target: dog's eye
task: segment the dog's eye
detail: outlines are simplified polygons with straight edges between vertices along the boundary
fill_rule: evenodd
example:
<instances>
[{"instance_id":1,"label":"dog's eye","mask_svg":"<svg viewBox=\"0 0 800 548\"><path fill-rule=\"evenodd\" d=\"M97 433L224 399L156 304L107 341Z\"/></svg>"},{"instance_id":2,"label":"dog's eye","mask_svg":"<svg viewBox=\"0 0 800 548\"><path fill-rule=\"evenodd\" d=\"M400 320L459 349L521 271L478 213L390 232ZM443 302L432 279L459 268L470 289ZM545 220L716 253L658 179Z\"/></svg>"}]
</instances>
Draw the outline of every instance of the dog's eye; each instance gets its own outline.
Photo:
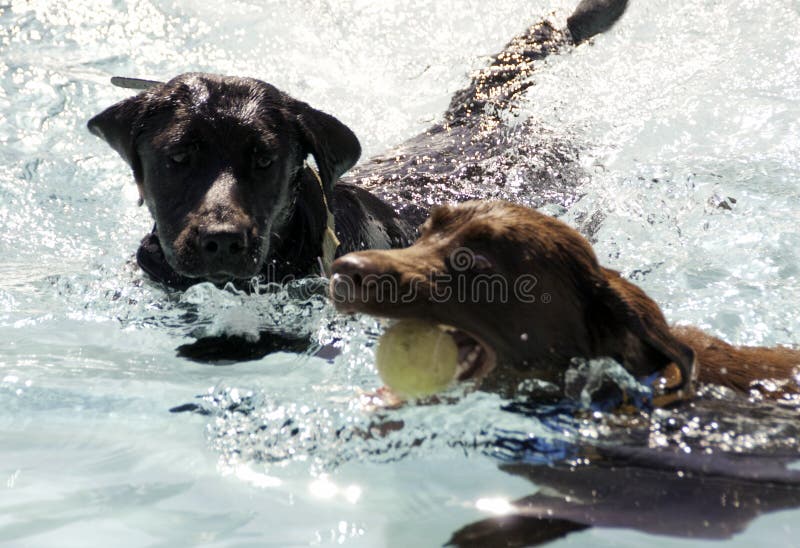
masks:
<instances>
[{"instance_id":1,"label":"dog's eye","mask_svg":"<svg viewBox=\"0 0 800 548\"><path fill-rule=\"evenodd\" d=\"M492 263L486 256L479 254L475 254L472 258L473 264L472 266L474 270L481 271L488 271L493 269Z\"/></svg>"},{"instance_id":2,"label":"dog's eye","mask_svg":"<svg viewBox=\"0 0 800 548\"><path fill-rule=\"evenodd\" d=\"M265 155L260 155L256 157L255 163L257 167L261 169L265 169L271 166L273 162L273 158L269 156Z\"/></svg>"},{"instance_id":3,"label":"dog's eye","mask_svg":"<svg viewBox=\"0 0 800 548\"><path fill-rule=\"evenodd\" d=\"M176 164L184 164L188 162L190 154L186 151L176 153L172 154L169 157L172 162Z\"/></svg>"},{"instance_id":4,"label":"dog's eye","mask_svg":"<svg viewBox=\"0 0 800 548\"><path fill-rule=\"evenodd\" d=\"M175 164L182 165L187 164L192 159L192 155L196 153L199 149L198 143L193 143L173 150L169 155L170 161Z\"/></svg>"},{"instance_id":5,"label":"dog's eye","mask_svg":"<svg viewBox=\"0 0 800 548\"><path fill-rule=\"evenodd\" d=\"M276 158L275 153L260 146L255 146L252 151L252 164L255 169L263 170L269 168L273 163Z\"/></svg>"}]
</instances>

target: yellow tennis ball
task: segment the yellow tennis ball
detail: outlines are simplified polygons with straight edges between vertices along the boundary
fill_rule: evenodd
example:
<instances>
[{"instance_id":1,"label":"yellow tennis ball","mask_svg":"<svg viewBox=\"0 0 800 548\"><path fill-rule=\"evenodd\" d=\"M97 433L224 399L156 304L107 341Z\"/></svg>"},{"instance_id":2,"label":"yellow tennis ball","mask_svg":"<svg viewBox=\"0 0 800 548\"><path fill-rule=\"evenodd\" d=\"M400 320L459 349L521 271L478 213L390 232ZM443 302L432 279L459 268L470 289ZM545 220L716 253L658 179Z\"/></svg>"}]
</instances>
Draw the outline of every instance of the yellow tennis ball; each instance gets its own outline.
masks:
<instances>
[{"instance_id":1,"label":"yellow tennis ball","mask_svg":"<svg viewBox=\"0 0 800 548\"><path fill-rule=\"evenodd\" d=\"M408 398L418 398L432 395L445 389L453 380L456 374L458 359L458 348L452 337L440 329L432 322L417 320L404 320L396 323L386 330L379 340L376 352L376 365L382 381L391 389L399 395Z\"/></svg>"}]
</instances>

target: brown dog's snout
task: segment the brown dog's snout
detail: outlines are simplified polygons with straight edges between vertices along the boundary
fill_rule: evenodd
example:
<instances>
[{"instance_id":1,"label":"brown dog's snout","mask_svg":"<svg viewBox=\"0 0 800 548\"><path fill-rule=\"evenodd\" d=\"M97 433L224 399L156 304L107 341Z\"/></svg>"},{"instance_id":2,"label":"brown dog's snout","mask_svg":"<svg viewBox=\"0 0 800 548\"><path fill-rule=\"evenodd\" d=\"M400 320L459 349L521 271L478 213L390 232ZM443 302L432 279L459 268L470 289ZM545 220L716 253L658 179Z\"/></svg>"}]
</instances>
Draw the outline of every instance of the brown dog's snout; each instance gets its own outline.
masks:
<instances>
[{"instance_id":1,"label":"brown dog's snout","mask_svg":"<svg viewBox=\"0 0 800 548\"><path fill-rule=\"evenodd\" d=\"M347 254L332 263L331 271L330 296L339 309L358 303L364 303L374 297L373 293L385 291L392 294L391 288L397 285L397 274L382 258L381 251L367 251Z\"/></svg>"},{"instance_id":2,"label":"brown dog's snout","mask_svg":"<svg viewBox=\"0 0 800 548\"><path fill-rule=\"evenodd\" d=\"M239 259L246 251L248 247L248 242L247 231L238 227L227 225L211 227L198 230L198 247L202 256L208 264L218 262L223 263L232 259Z\"/></svg>"},{"instance_id":3,"label":"brown dog's snout","mask_svg":"<svg viewBox=\"0 0 800 548\"><path fill-rule=\"evenodd\" d=\"M371 275L377 275L379 272L379 266L365 254L361 253L350 253L334 261L331 268L331 295L339 301L350 301L360 290L366 278Z\"/></svg>"}]
</instances>

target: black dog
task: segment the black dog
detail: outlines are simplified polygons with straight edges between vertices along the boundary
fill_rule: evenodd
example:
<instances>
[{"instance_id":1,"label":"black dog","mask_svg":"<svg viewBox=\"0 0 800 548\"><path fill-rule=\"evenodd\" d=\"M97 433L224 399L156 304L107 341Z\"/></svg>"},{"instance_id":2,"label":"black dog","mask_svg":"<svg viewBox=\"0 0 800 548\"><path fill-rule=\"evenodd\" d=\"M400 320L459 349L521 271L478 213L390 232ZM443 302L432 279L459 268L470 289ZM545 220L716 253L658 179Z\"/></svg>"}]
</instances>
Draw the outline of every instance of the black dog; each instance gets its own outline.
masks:
<instances>
[{"instance_id":1,"label":"black dog","mask_svg":"<svg viewBox=\"0 0 800 548\"><path fill-rule=\"evenodd\" d=\"M316 269L318 256L331 261L337 245L328 216L336 218L344 250L354 249L359 241L371 247L403 246L412 231L389 207L355 185L335 184L342 173L354 165L361 152L355 135L335 118L294 99L259 80L187 73L109 108L88 122L91 131L105 139L131 165L141 196L156 221L156 231L146 239L136 258L142 268L157 279L180 287L202 278L215 282L251 278L271 267L270 277L308 274ZM303 165L309 153L315 158L318 173Z\"/></svg>"},{"instance_id":2,"label":"black dog","mask_svg":"<svg viewBox=\"0 0 800 548\"><path fill-rule=\"evenodd\" d=\"M509 144L500 135L500 112L508 110L519 93L528 87L535 62L569 44L576 44L610 27L624 11L628 0L583 0L568 21L567 29L560 30L545 20L513 39L467 87L455 95L443 121L383 158L376 158L356 173L358 185L337 181L360 157L360 145L354 134L340 121L258 80L193 73L181 75L164 84L144 81L145 92L114 105L88 121L90 131L107 141L131 167L143 201L156 221L154 231L144 239L136 257L141 268L155 279L180 289L202 279L220 283L262 276L274 282L324 271L335 257L358 249L404 247L416 238L416 227L428 215L428 205L449 201L506 196L497 192L505 180L487 186L488 175L483 167L485 158L498 157ZM575 198L574 180L566 176L568 159L557 150L541 151L534 145L520 150L515 163L530 162L525 178L537 184L533 195L563 203ZM315 159L317 171L304 165L309 154ZM504 178L504 165L494 168L493 174Z\"/></svg>"}]
</instances>

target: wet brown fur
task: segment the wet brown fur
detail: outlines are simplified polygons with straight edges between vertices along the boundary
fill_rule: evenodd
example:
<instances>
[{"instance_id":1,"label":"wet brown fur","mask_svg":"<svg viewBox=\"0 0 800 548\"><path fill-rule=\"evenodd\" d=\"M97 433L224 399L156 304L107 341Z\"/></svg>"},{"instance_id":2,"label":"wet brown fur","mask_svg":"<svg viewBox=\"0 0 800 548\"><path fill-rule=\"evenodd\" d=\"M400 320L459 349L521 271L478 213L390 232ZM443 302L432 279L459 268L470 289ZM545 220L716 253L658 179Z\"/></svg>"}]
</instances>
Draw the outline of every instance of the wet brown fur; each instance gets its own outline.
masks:
<instances>
[{"instance_id":1,"label":"wet brown fur","mask_svg":"<svg viewBox=\"0 0 800 548\"><path fill-rule=\"evenodd\" d=\"M795 375L800 368L800 351L788 348L736 347L691 327L669 327L658 305L638 287L620 276L617 272L600 266L588 241L565 223L528 208L506 202L474 202L436 208L421 229L421 236L413 246L399 250L374 250L349 254L333 264L332 294L339 309L395 318L420 317L455 326L481 339L496 352L501 364L509 364L519 372L556 380L574 357L588 358L613 357L639 379L658 373L684 389L683 396L691 394L694 381L722 385L745 393L756 386L769 398L799 392ZM434 297L480 275L500 276L510 284L526 275L535 276L539 300L530 303L513 294L503 302L482 295L465 299ZM369 277L394 283L401 296L415 284L414 299L385 299L367 286ZM454 266L456 256L468 249L474 264L465 269ZM344 282L355 284L355 293L344 295ZM764 379L776 379L775 383L756 383ZM669 375L677 367L679 375Z\"/></svg>"},{"instance_id":2,"label":"wet brown fur","mask_svg":"<svg viewBox=\"0 0 800 548\"><path fill-rule=\"evenodd\" d=\"M735 346L711 336L695 327L673 327L673 334L679 339L693 348L697 354L700 365L698 378L701 382L721 385L742 392L757 389L764 395L777 398L785 394L796 394L800 392L796 377L800 372L800 351L787 347L761 347ZM758 383L766 380L774 383Z\"/></svg>"}]
</instances>

